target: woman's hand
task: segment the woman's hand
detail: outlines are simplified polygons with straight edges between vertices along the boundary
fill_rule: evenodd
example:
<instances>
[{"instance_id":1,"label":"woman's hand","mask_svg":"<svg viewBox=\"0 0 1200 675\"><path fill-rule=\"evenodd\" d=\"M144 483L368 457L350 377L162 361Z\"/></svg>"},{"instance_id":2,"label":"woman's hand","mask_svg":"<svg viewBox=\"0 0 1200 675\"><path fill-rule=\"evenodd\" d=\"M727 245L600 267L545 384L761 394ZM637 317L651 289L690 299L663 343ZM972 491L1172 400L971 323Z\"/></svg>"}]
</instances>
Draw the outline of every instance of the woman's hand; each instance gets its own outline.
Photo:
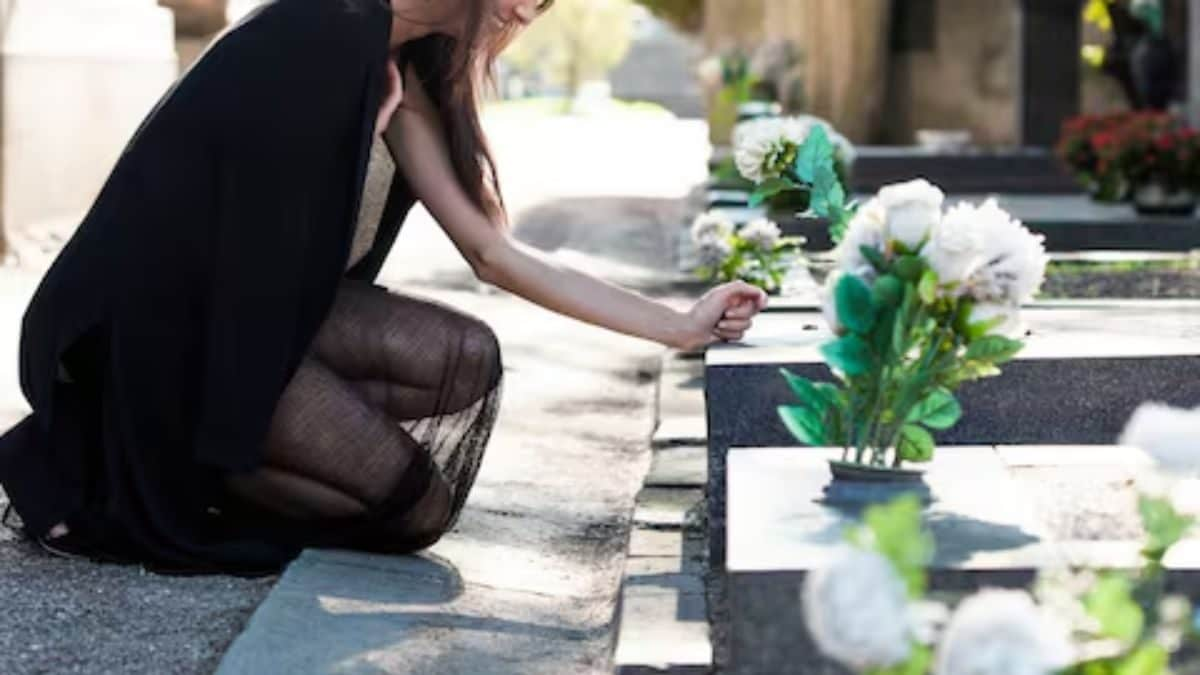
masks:
<instances>
[{"instance_id":1,"label":"woman's hand","mask_svg":"<svg viewBox=\"0 0 1200 675\"><path fill-rule=\"evenodd\" d=\"M387 61L387 85L384 98L376 121L375 134L380 135L387 129L392 119L404 98L403 80L395 61L389 57Z\"/></svg>"},{"instance_id":2,"label":"woman's hand","mask_svg":"<svg viewBox=\"0 0 1200 675\"><path fill-rule=\"evenodd\" d=\"M679 346L686 350L698 349L719 341L736 341L741 339L746 331L751 327L754 316L767 306L767 295L763 290L739 281L721 285L712 289L703 296L687 314L688 329L684 344Z\"/></svg>"}]
</instances>

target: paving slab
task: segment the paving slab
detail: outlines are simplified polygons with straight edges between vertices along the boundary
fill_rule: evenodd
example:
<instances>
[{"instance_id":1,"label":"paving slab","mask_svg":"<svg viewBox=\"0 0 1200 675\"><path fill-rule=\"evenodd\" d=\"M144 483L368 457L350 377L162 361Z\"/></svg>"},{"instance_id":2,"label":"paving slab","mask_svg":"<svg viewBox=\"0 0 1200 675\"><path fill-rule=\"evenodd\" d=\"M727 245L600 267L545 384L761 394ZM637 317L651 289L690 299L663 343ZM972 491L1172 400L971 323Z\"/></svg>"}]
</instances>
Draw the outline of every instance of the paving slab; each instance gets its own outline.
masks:
<instances>
[{"instance_id":1,"label":"paving slab","mask_svg":"<svg viewBox=\"0 0 1200 675\"><path fill-rule=\"evenodd\" d=\"M1190 407L1200 405L1200 313L1195 302L1175 301L1162 304L1147 301L1124 303L1047 303L1044 307L1024 314L1030 333L1026 350L997 377L964 385L958 393L966 415L955 428L937 435L939 444L1108 444L1114 442L1135 408L1148 399ZM792 446L797 444L777 418L776 406L793 403L793 395L778 371L783 366L800 375L824 381L833 379L817 349L832 337L819 314L810 311L761 315L743 343L711 347L706 358L706 405L709 433L709 518L713 563L719 570L723 560L724 455L733 446Z\"/></svg>"},{"instance_id":2,"label":"paving slab","mask_svg":"<svg viewBox=\"0 0 1200 675\"><path fill-rule=\"evenodd\" d=\"M687 488L663 488L647 487L638 495L634 513L634 525L641 528L665 530L676 530L692 527L699 522L699 510L703 507L704 497L703 490Z\"/></svg>"},{"instance_id":3,"label":"paving slab","mask_svg":"<svg viewBox=\"0 0 1200 675\"><path fill-rule=\"evenodd\" d=\"M1136 567L1140 537L1134 484L1153 469L1135 448L1107 448L1100 454L1084 446L1023 449L1021 453L1037 453L1047 458L1070 457L1060 465L1020 460L1012 464L994 447L963 447L940 448L925 477L934 497L924 513L925 524L935 537L937 549L930 571L931 590L956 595L985 586L1026 587L1039 571L1084 563L1094 567L1129 569ZM845 529L856 521L860 507L826 501L824 489L830 480L827 460L840 457L840 449L732 448L728 460L729 523L726 585L730 610L731 673L791 672L802 673L830 672L810 644L801 612L800 593L807 573L826 564L842 544ZM1200 556L1195 555L1200 540L1188 540L1167 558L1170 582L1175 590L1194 592L1200 587ZM1137 459L1108 463L1116 455L1131 455ZM1084 494L1095 494L1094 500L1080 501Z\"/></svg>"},{"instance_id":4,"label":"paving slab","mask_svg":"<svg viewBox=\"0 0 1200 675\"><path fill-rule=\"evenodd\" d=\"M667 673L673 675L689 675L709 672L713 663L703 577L703 542L698 533L650 530L638 528L631 535L620 606L617 613L618 635L614 658L615 671L622 675L640 675L648 673Z\"/></svg>"},{"instance_id":5,"label":"paving slab","mask_svg":"<svg viewBox=\"0 0 1200 675\"><path fill-rule=\"evenodd\" d=\"M698 359L684 360L668 356L664 357L658 383L658 407L657 411L659 420L677 417L695 417L704 415L704 363Z\"/></svg>"},{"instance_id":6,"label":"paving slab","mask_svg":"<svg viewBox=\"0 0 1200 675\"><path fill-rule=\"evenodd\" d=\"M661 418L651 440L652 446L656 448L661 448L685 445L705 444L707 436L706 419L704 413L675 416Z\"/></svg>"},{"instance_id":7,"label":"paving slab","mask_svg":"<svg viewBox=\"0 0 1200 675\"><path fill-rule=\"evenodd\" d=\"M686 487L703 488L707 481L707 473L708 451L705 445L664 447L655 450L650 471L647 476L645 483L647 487L676 488Z\"/></svg>"}]
</instances>

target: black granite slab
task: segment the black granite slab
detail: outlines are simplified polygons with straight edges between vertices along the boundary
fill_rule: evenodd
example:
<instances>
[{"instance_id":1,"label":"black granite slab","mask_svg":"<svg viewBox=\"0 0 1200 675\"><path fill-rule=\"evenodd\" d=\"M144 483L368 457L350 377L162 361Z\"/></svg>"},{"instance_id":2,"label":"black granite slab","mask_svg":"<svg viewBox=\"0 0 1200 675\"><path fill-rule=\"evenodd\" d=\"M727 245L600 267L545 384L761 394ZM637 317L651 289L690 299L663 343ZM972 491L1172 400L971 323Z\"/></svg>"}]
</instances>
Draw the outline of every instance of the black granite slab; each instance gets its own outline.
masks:
<instances>
[{"instance_id":1,"label":"black granite slab","mask_svg":"<svg viewBox=\"0 0 1200 675\"><path fill-rule=\"evenodd\" d=\"M1083 195L1073 194L1023 195L1017 194L995 194L1001 206L1035 232L1045 235L1045 246L1051 252L1090 251L1188 251L1200 249L1200 217L1154 216L1139 214L1130 204L1100 204ZM770 214L787 236L804 236L808 241L806 248L813 251L826 251L833 247L827 220L782 212ZM992 193L970 194L949 193L947 205L960 201L981 202Z\"/></svg>"}]
</instances>

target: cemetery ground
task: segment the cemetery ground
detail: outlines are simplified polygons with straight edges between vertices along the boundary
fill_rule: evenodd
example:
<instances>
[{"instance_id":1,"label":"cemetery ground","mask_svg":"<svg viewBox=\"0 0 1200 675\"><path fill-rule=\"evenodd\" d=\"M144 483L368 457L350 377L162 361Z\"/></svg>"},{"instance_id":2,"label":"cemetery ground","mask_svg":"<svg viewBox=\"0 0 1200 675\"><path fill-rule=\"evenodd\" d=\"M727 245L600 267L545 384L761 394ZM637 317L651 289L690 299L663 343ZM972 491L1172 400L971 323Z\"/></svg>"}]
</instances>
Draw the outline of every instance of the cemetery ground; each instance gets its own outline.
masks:
<instances>
[{"instance_id":1,"label":"cemetery ground","mask_svg":"<svg viewBox=\"0 0 1200 675\"><path fill-rule=\"evenodd\" d=\"M41 672L210 673L225 659L221 672L603 673L610 665L613 619L634 502L649 464L655 377L662 348L563 319L503 292L481 288L430 218L419 210L407 223L380 280L392 288L444 301L487 320L501 338L507 374L501 416L475 488L459 526L424 559L389 559L324 552L306 555L285 577L249 580L226 577L173 578L142 573L139 569L54 560L0 529L0 672L13 675ZM672 293L674 237L684 216L679 198L703 178L704 128L700 123L655 119L645 123L563 119L530 125L515 120L492 130L510 203L518 218L517 237L606 278L657 294ZM17 386L16 351L20 315L40 276L36 269L7 268L0 271L0 336L3 422L15 422L27 409ZM652 161L629 162L627 158L648 146L661 148ZM228 648L269 593L271 597L231 652Z\"/></svg>"}]
</instances>

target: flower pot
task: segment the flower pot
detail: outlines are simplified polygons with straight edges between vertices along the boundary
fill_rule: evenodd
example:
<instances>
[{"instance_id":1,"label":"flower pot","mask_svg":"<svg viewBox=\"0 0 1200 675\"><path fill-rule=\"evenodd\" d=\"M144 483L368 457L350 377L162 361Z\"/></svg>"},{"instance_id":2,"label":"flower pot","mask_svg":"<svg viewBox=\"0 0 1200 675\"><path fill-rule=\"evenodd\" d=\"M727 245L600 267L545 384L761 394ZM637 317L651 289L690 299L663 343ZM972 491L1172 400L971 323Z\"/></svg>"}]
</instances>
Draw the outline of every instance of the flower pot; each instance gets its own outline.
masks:
<instances>
[{"instance_id":1,"label":"flower pot","mask_svg":"<svg viewBox=\"0 0 1200 675\"><path fill-rule=\"evenodd\" d=\"M1139 213L1151 215L1176 215L1189 216L1195 213L1197 205L1197 193L1190 189L1172 189L1165 186L1162 182L1153 181L1136 186L1133 191L1133 200L1135 207Z\"/></svg>"},{"instance_id":2,"label":"flower pot","mask_svg":"<svg viewBox=\"0 0 1200 675\"><path fill-rule=\"evenodd\" d=\"M857 508L889 502L903 495L914 495L925 505L932 503L932 493L924 478L924 471L920 469L881 467L834 460L829 460L832 479L824 488L825 502L830 505Z\"/></svg>"},{"instance_id":3,"label":"flower pot","mask_svg":"<svg viewBox=\"0 0 1200 675\"><path fill-rule=\"evenodd\" d=\"M829 460L830 468L834 480L876 483L923 483L924 470L905 467L898 468L868 465L836 460Z\"/></svg>"}]
</instances>

